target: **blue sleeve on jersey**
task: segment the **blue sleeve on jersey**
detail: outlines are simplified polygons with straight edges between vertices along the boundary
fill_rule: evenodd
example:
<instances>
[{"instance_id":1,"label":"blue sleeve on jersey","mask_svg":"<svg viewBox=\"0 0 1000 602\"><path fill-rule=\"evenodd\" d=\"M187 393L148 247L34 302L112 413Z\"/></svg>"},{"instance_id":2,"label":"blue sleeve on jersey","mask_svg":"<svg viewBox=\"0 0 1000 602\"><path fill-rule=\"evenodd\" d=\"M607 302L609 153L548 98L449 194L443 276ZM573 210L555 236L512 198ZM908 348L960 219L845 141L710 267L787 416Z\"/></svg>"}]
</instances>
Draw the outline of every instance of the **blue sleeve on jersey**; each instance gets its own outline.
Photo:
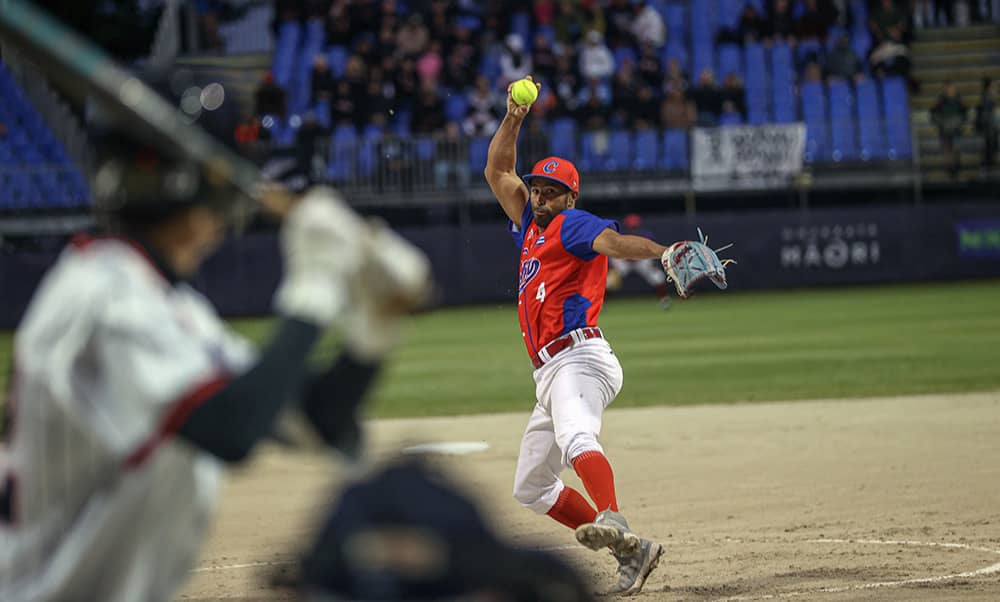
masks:
<instances>
[{"instance_id":1,"label":"blue sleeve on jersey","mask_svg":"<svg viewBox=\"0 0 1000 602\"><path fill-rule=\"evenodd\" d=\"M595 238L608 227L620 232L619 225L615 221L600 218L583 210L570 209L563 212L565 217L561 227L561 238L564 248L576 257L588 261L597 257L598 253L594 251L592 245Z\"/></svg>"},{"instance_id":2,"label":"blue sleeve on jersey","mask_svg":"<svg viewBox=\"0 0 1000 602\"><path fill-rule=\"evenodd\" d=\"M521 223L519 226L514 224L513 221L508 219L508 231L512 236L519 250L523 245L524 234L528 228L533 217L533 214L530 202L526 202L521 218Z\"/></svg>"}]
</instances>

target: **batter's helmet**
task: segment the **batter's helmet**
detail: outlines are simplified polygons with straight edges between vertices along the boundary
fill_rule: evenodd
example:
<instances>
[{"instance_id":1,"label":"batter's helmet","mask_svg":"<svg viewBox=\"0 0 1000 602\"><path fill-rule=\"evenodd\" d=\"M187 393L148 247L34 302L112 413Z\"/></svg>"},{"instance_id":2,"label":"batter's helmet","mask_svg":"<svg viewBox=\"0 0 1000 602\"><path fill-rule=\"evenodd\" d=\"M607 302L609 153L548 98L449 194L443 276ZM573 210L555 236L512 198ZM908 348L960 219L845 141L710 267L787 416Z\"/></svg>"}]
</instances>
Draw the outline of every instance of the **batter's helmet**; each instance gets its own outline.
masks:
<instances>
[{"instance_id":1,"label":"batter's helmet","mask_svg":"<svg viewBox=\"0 0 1000 602\"><path fill-rule=\"evenodd\" d=\"M236 188L196 162L167 147L153 144L144 137L144 132L125 127L111 112L95 102L85 107L88 136L95 151L90 176L94 202L93 210L104 222L130 221L153 222L163 219L181 209L195 205L210 206L228 214L234 214L237 208L245 208L248 201ZM167 71L140 73L139 77L174 106L187 122L196 124L222 142L233 144L233 136L239 114L232 94L228 94L224 80L203 78L186 68Z\"/></svg>"}]
</instances>

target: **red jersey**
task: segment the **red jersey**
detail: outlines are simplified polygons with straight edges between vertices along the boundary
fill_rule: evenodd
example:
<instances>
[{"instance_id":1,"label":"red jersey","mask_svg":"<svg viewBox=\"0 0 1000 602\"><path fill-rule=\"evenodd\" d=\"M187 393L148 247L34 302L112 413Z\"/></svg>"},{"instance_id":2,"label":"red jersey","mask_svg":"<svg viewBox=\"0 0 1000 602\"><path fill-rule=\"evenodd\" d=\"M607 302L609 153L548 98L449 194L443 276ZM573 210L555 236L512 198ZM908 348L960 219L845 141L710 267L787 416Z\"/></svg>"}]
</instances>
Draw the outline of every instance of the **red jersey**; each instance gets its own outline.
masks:
<instances>
[{"instance_id":1,"label":"red jersey","mask_svg":"<svg viewBox=\"0 0 1000 602\"><path fill-rule=\"evenodd\" d=\"M593 251L593 240L607 228L619 229L616 222L600 218L583 210L569 209L556 216L543 231L535 222L531 204L527 202L519 226L509 222L510 232L521 249L518 295L518 313L523 336L529 354L532 358L549 342L576 329L596 325L604 300L608 267L607 257Z\"/></svg>"}]
</instances>

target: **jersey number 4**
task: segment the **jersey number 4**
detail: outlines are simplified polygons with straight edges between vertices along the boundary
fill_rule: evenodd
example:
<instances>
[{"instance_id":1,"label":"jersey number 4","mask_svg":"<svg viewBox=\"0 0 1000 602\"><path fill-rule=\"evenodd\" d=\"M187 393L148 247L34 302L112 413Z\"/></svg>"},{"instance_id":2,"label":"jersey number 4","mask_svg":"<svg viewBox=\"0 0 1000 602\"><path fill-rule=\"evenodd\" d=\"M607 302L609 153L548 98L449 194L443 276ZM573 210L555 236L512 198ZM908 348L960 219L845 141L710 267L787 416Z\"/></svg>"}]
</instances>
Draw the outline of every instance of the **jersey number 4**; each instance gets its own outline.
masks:
<instances>
[{"instance_id":1,"label":"jersey number 4","mask_svg":"<svg viewBox=\"0 0 1000 602\"><path fill-rule=\"evenodd\" d=\"M546 295L545 282L541 282L537 290L535 298L541 302L544 302Z\"/></svg>"}]
</instances>

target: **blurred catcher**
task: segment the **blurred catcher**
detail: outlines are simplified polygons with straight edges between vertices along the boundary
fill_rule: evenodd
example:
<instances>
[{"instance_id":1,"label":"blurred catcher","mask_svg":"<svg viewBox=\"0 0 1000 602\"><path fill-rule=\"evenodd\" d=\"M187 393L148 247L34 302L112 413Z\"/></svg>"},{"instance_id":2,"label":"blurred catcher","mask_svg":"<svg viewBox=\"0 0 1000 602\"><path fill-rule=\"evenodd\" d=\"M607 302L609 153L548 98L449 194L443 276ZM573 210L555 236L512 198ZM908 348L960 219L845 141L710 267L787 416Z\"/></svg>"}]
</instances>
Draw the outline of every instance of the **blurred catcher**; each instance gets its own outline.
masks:
<instances>
[{"instance_id":1,"label":"blurred catcher","mask_svg":"<svg viewBox=\"0 0 1000 602\"><path fill-rule=\"evenodd\" d=\"M250 202L205 166L138 141L98 110L97 159L92 181L95 210L104 228L100 236L76 236L42 280L15 335L15 373L10 404L9 453L0 456L0 599L24 601L58 600L145 601L170 600L189 575L207 533L217 498L221 464L245 461L285 406L294 406L328 445L356 455L361 441L356 412L388 352L395 346L400 318L429 277L429 264L421 252L389 230L371 226L356 215L333 189L312 188L289 210L280 235L285 270L274 301L278 318L271 340L256 352L247 341L228 330L208 300L187 283L225 238L227 228L247 216ZM344 339L344 352L323 372L310 374L305 360L326 330L335 328ZM205 105L204 86L193 101L180 98L180 107L210 129L214 111Z\"/></svg>"},{"instance_id":2,"label":"blurred catcher","mask_svg":"<svg viewBox=\"0 0 1000 602\"><path fill-rule=\"evenodd\" d=\"M514 479L514 496L522 505L573 529L579 542L592 550L610 549L618 564L618 582L609 593L638 594L662 555L662 545L632 532L618 505L612 468L598 439L604 410L613 400L623 385L622 367L597 324L604 298L608 274L608 257L636 261L659 258L682 298L701 277L710 277L721 289L726 286L724 267L712 251L699 242L681 241L668 247L644 237L620 233L618 224L576 208L580 192L580 179L576 167L564 157L549 157L537 162L530 173L520 178L515 171L517 135L531 107L515 102L508 87L507 112L491 142L484 176L509 220L508 227L520 252L518 313L523 339L534 370L537 401L523 436ZM565 484L558 476L566 466L574 468L596 508L582 494Z\"/></svg>"},{"instance_id":3,"label":"blurred catcher","mask_svg":"<svg viewBox=\"0 0 1000 602\"><path fill-rule=\"evenodd\" d=\"M662 266L655 257L642 260L631 260L609 257L609 266L607 282L607 289L613 291L621 288L626 277L633 272L638 273L655 291L659 300L660 307L666 310L670 308L672 301L668 293L667 284L667 276ZM643 237L653 240L652 233L647 229L642 228L642 217L635 213L626 215L621 222L625 233Z\"/></svg>"}]
</instances>

